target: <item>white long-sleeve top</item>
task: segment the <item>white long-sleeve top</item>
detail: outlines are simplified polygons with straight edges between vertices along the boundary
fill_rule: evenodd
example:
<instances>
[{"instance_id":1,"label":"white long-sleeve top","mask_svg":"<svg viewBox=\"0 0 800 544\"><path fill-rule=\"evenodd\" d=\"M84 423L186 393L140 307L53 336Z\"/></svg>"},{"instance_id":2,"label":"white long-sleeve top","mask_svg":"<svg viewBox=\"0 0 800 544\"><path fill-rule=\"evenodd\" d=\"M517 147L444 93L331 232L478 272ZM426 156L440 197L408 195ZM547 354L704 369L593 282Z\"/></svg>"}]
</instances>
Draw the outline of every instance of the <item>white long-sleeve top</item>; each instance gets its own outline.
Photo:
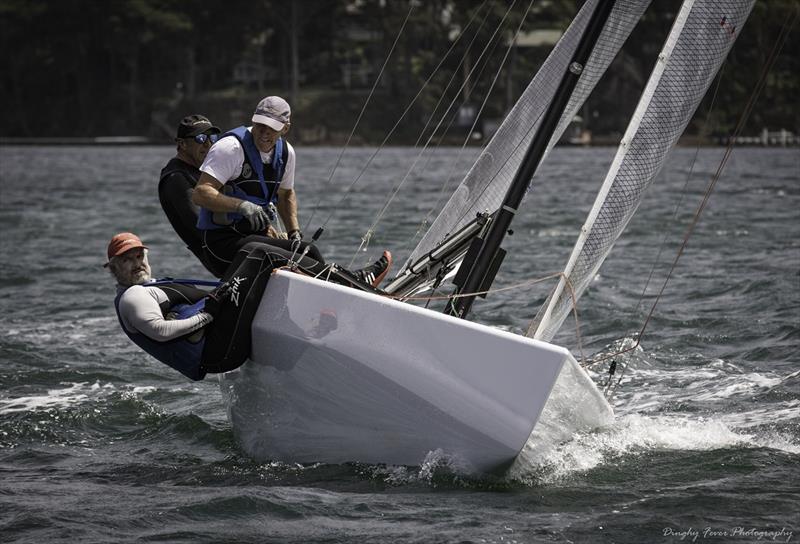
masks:
<instances>
[{"instance_id":1,"label":"white long-sleeve top","mask_svg":"<svg viewBox=\"0 0 800 544\"><path fill-rule=\"evenodd\" d=\"M162 289L144 284L131 286L124 292L119 301L119 313L123 326L130 332L138 332L155 341L163 342L186 335L198 330L212 321L213 317L209 314L202 312L185 319L165 319L159 304L169 301ZM126 288L118 287L119 291Z\"/></svg>"}]
</instances>

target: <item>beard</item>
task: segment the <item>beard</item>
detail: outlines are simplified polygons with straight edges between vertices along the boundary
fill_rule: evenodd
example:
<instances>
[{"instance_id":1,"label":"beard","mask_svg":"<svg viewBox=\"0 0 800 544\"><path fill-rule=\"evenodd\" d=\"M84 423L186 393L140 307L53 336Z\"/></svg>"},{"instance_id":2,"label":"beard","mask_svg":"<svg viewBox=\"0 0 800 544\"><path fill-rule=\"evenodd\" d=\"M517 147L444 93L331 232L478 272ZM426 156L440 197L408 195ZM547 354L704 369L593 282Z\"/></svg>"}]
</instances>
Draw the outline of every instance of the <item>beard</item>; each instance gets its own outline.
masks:
<instances>
[{"instance_id":1,"label":"beard","mask_svg":"<svg viewBox=\"0 0 800 544\"><path fill-rule=\"evenodd\" d=\"M150 280L151 276L149 270L138 270L140 271L133 272L131 276L131 284L136 285L144 283Z\"/></svg>"},{"instance_id":2,"label":"beard","mask_svg":"<svg viewBox=\"0 0 800 544\"><path fill-rule=\"evenodd\" d=\"M136 268L136 269L131 271L128 276L128 285L139 285L150 281L151 277L151 270L148 264L144 265L146 266Z\"/></svg>"}]
</instances>

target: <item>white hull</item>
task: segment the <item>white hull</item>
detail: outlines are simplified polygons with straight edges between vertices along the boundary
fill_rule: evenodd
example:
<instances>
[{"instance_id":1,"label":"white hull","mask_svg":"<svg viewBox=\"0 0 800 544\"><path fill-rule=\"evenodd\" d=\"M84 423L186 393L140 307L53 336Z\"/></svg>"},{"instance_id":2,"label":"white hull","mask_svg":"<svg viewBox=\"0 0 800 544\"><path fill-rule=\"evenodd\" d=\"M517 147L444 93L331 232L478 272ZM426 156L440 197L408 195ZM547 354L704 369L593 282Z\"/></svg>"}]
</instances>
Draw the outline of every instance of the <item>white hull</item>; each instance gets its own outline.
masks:
<instances>
[{"instance_id":1,"label":"white hull","mask_svg":"<svg viewBox=\"0 0 800 544\"><path fill-rule=\"evenodd\" d=\"M354 462L419 465L430 451L441 450L471 470L490 471L506 465L516 457L532 432L564 363L575 364L566 349L385 298L280 270L271 277L253 324L253 358L244 365L220 378L231 424L243 449L256 459L295 462ZM587 386L599 394L589 380Z\"/></svg>"}]
</instances>

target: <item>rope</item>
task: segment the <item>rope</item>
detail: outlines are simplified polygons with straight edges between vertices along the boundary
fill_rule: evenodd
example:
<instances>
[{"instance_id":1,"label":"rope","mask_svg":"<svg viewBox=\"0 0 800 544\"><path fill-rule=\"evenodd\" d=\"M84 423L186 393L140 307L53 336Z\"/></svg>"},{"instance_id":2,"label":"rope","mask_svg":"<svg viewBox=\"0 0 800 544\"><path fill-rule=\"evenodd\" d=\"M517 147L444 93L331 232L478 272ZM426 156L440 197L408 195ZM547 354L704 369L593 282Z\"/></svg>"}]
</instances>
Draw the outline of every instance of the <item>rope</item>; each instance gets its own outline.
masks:
<instances>
[{"instance_id":1,"label":"rope","mask_svg":"<svg viewBox=\"0 0 800 544\"><path fill-rule=\"evenodd\" d=\"M418 147L424 135L435 116L457 76L467 58L469 52L475 43L478 37L480 29L484 27L492 10L487 9L482 21L472 38L470 42L465 48L464 53L455 69L453 70L452 75L444 89L440 94L439 98L426 123L419 135L413 147ZM480 11L486 4L488 0L484 0L484 2L474 14L465 28L469 27ZM449 107L441 117L442 120L446 116L450 108Z\"/></svg>"},{"instance_id":2,"label":"rope","mask_svg":"<svg viewBox=\"0 0 800 544\"><path fill-rule=\"evenodd\" d=\"M335 164L326 183L331 183L335 173L339 166L344 153L348 147L355 132L362 118L367 107L371 100L393 53L415 6L415 2L410 2L409 10L386 57L382 66L364 103L344 146L338 156ZM306 223L305 230L308 230L314 217L320 205L323 191L319 191L319 195L311 215Z\"/></svg>"},{"instance_id":3,"label":"rope","mask_svg":"<svg viewBox=\"0 0 800 544\"><path fill-rule=\"evenodd\" d=\"M332 217L335 210L341 209L343 204L356 184L361 178L378 153L382 150L385 145L394 132L411 109L413 105L438 71L446 59L455 47L465 33L475 16L461 32L456 39L426 80L412 99L376 150L371 154L366 163L357 176L349 185L345 190L343 195L322 224L323 229L326 226ZM484 0L484 4L488 1Z\"/></svg>"},{"instance_id":4,"label":"rope","mask_svg":"<svg viewBox=\"0 0 800 544\"><path fill-rule=\"evenodd\" d=\"M515 43L516 39L520 33L526 19L531 10L535 0L531 0L525 13L521 18L513 39L509 40L509 44L498 69L483 102L476 115L474 121L467 134L457 155L451 162L447 175L437 198L420 224L413 236L400 248L400 252L403 252L417 239L428 224L430 218L435 210L439 209L439 205L445 195L448 194L447 190L453 177L457 163L463 154L480 117L484 110L491 94L502 70ZM440 144L444 137L443 134L437 146ZM450 126L449 124L445 132L449 131Z\"/></svg>"},{"instance_id":5,"label":"rope","mask_svg":"<svg viewBox=\"0 0 800 544\"><path fill-rule=\"evenodd\" d=\"M359 252L368 244L375 229L381 220L396 196L411 174L444 120L445 116L450 112L457 101L460 94L470 79L489 49L489 44L494 43L496 47L495 38L508 16L511 12L516 4L517 0L513 1L498 24L486 45L483 49L477 61L463 81L457 92L451 101L445 113L440 120L420 152L415 159L408 171L397 186L393 190L362 239L362 243L354 254L350 262L350 267Z\"/></svg>"},{"instance_id":6,"label":"rope","mask_svg":"<svg viewBox=\"0 0 800 544\"><path fill-rule=\"evenodd\" d=\"M580 332L580 325L577 308L577 301L571 281L565 276L563 272L558 272L545 276L527 280L507 286L469 293L450 294L448 295L414 296L392 295L382 292L381 296L394 300L401 301L424 301L429 304L432 301L451 300L463 297L475 297L515 290L557 278L564 278L566 289L569 291L572 302L572 311L576 325L576 337L577 347L580 353L581 360L585 362L585 357L582 345L582 338Z\"/></svg>"},{"instance_id":7,"label":"rope","mask_svg":"<svg viewBox=\"0 0 800 544\"><path fill-rule=\"evenodd\" d=\"M424 134L430 125L446 95L455 80L458 72L464 63L470 50L474 44L478 37L480 29L484 26L492 10L487 10L482 21L466 48L460 60L435 106L425 125L421 131L414 145L414 149L418 147L422 139ZM430 140L439 128L442 122L451 110L452 106L463 86L463 85L455 92L455 97L443 114L442 114L438 123L415 160L401 181L400 186L404 183L414 169L419 159L428 147ZM349 267L352 267L357 256L360 251L365 251L374 233L374 228L377 224L377 219L368 229L362 238L359 246L355 251L349 263ZM411 106L433 77L443 62L455 46L452 46L448 52L437 66L423 85L418 94L411 103L404 114L409 110ZM381 149L388 139L388 135L384 140L379 148L375 152L361 171L356 181L364 174L371 162ZM398 186L389 191L390 196L378 216L380 218L383 212L388 206L388 204L399 190ZM474 14L465 28L463 34L475 19L487 0L485 0L479 9ZM396 128L400 121L398 119L398 123L393 127L392 132ZM448 125L449 128L455 116L455 114Z\"/></svg>"},{"instance_id":8,"label":"rope","mask_svg":"<svg viewBox=\"0 0 800 544\"><path fill-rule=\"evenodd\" d=\"M482 50L475 64L464 79L447 108L406 173L399 183L392 190L386 201L362 239L359 247L354 253L350 262L351 266L359 252L367 247L378 224L400 190L410 176L447 116L453 109L462 91L477 69L489 49L489 44L494 43L493 50L497 43L494 39L518 0L514 0L495 29L487 44ZM477 31L470 45L466 48L464 56L459 64L459 68L463 63L469 50L477 38ZM417 140L418 144L424 132L431 122L428 122ZM485 69L487 63L483 63L480 73ZM455 113L450 122L449 127L455 117ZM451 82L455 77L455 71Z\"/></svg>"}]
</instances>

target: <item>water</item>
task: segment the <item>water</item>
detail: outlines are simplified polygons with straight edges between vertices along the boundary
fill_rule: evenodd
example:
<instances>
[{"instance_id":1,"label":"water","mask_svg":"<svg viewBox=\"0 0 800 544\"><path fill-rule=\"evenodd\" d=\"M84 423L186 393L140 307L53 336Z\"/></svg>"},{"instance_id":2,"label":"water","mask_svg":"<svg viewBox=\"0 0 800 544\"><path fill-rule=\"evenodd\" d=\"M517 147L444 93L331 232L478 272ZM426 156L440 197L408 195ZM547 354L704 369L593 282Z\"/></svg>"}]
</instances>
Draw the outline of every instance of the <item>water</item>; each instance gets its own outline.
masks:
<instances>
[{"instance_id":1,"label":"water","mask_svg":"<svg viewBox=\"0 0 800 544\"><path fill-rule=\"evenodd\" d=\"M612 401L617 417L611 428L575 435L565 442L525 453L514 473L500 479L462 474L434 455L420 467L256 463L237 450L214 378L192 384L140 352L120 333L112 307L114 288L102 265L108 238L122 229L139 233L150 247L154 274L207 277L171 230L157 203L156 174L174 151L170 147L0 148L0 259L0 471L0 535L12 542L554 542L797 541L800 537L798 495L800 476L800 375L797 364L800 315L800 157L796 149L737 149L677 268ZM327 183L338 149L299 150L298 184L302 221L307 221L320 194L320 204L308 233L330 216L321 245L327 259L359 265L389 246L401 260L448 177L460 180L476 151L443 150L423 159L399 191L364 251L356 251L369 225L417 155L410 149L385 149L344 203L341 196L373 150L349 150L331 183ZM580 343L571 317L557 341L586 356L627 343L643 323L708 180L722 157L722 149L677 150L579 306ZM557 270L564 263L614 150L558 148L545 167L506 246L510 253L494 287L514 286ZM476 320L519 333L526 328L550 285L526 284L475 303ZM651 270L654 275L642 304L637 307Z\"/></svg>"}]
</instances>

